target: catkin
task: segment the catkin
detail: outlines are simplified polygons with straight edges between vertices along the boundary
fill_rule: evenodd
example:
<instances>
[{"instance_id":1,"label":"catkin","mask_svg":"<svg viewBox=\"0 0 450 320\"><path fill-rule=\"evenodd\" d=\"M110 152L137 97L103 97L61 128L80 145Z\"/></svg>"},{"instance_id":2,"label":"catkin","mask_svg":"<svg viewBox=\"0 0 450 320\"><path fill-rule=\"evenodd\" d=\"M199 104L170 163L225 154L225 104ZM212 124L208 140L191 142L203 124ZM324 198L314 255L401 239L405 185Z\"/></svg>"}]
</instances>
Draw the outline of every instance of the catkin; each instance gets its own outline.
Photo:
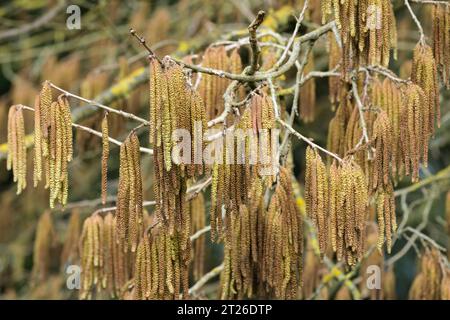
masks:
<instances>
[{"instance_id":1,"label":"catkin","mask_svg":"<svg viewBox=\"0 0 450 320\"><path fill-rule=\"evenodd\" d=\"M434 4L432 13L433 29L433 50L434 58L436 62L441 78L442 82L446 85L447 88L450 88L450 18L450 6L448 5Z\"/></svg>"},{"instance_id":2,"label":"catkin","mask_svg":"<svg viewBox=\"0 0 450 320\"><path fill-rule=\"evenodd\" d=\"M332 249L336 252L338 260L343 260L349 265L353 265L361 259L363 253L365 229L366 215L368 204L367 182L361 167L353 161L345 158L342 164L333 163L330 168L330 201L330 221Z\"/></svg>"},{"instance_id":3,"label":"catkin","mask_svg":"<svg viewBox=\"0 0 450 320\"><path fill-rule=\"evenodd\" d=\"M420 263L420 271L415 278L409 292L409 299L416 300L433 300L448 299L448 295L446 298L446 293L448 293L448 276L449 268L442 265L440 252L435 248L430 249L426 248L424 253L421 258ZM440 293L445 293L443 298Z\"/></svg>"},{"instance_id":4,"label":"catkin","mask_svg":"<svg viewBox=\"0 0 450 320\"><path fill-rule=\"evenodd\" d=\"M427 98L422 88L415 84L408 84L403 91L403 106L400 117L400 138L401 142L404 170L406 175L411 174L412 181L417 181L419 178L419 167L421 162L427 165L428 151L428 143L430 135L428 130L429 126L427 121L429 113Z\"/></svg>"},{"instance_id":5,"label":"catkin","mask_svg":"<svg viewBox=\"0 0 450 320\"><path fill-rule=\"evenodd\" d=\"M26 165L27 157L25 141L25 133L23 113L23 109L21 105L15 105L10 107L8 115L8 144L7 167L8 171L12 169L14 182L17 182L17 194L19 194L26 188L26 173L27 175Z\"/></svg>"},{"instance_id":6,"label":"catkin","mask_svg":"<svg viewBox=\"0 0 450 320\"><path fill-rule=\"evenodd\" d=\"M203 194L200 194L190 201L190 207L189 209L191 217L191 230L192 234L204 228L205 226L205 206ZM193 249L193 256L192 260L193 268L193 276L195 280L199 280L204 273L205 255L205 236L201 235L193 244L192 251Z\"/></svg>"},{"instance_id":7,"label":"catkin","mask_svg":"<svg viewBox=\"0 0 450 320\"><path fill-rule=\"evenodd\" d=\"M364 1L350 0L343 0L339 1L331 0L322 0L322 23L326 22L332 15L341 34L343 55L342 68L345 80L347 79L349 70L358 66L366 64L387 66L390 58L390 51L394 50L394 58L396 58L397 37L395 17L391 1L387 0L368 0Z\"/></svg>"},{"instance_id":8,"label":"catkin","mask_svg":"<svg viewBox=\"0 0 450 320\"><path fill-rule=\"evenodd\" d=\"M175 233L171 235L167 233L163 224L150 229L149 235L144 235L140 242L136 252L136 258L134 270L135 281L134 299L179 299L181 289L183 299L188 299L188 268L189 260L180 247L179 234Z\"/></svg>"},{"instance_id":9,"label":"catkin","mask_svg":"<svg viewBox=\"0 0 450 320\"><path fill-rule=\"evenodd\" d=\"M294 299L298 298L299 290L301 283L302 272L303 236L303 220L295 200L290 173L288 169L281 167L280 172L279 181L271 198L267 212L264 216L263 221L263 225L262 250L262 254L260 258L261 270L261 279L264 284L264 290L267 296L282 299Z\"/></svg>"},{"instance_id":10,"label":"catkin","mask_svg":"<svg viewBox=\"0 0 450 320\"><path fill-rule=\"evenodd\" d=\"M206 106L206 114L208 119L213 119L223 112L224 104L223 95L230 81L228 79L206 74L201 74L202 78L199 87L199 92ZM222 70L229 70L231 67L236 66L235 60L230 63L230 58L228 57L224 46L219 46L217 47L209 47L205 52L202 59L202 66L204 67ZM235 55L234 59L236 59Z\"/></svg>"},{"instance_id":11,"label":"catkin","mask_svg":"<svg viewBox=\"0 0 450 320\"><path fill-rule=\"evenodd\" d=\"M107 173L108 169L109 147L109 138L108 117L106 112L101 125L102 133L102 147L101 170L101 194L102 204L105 204L107 199Z\"/></svg>"},{"instance_id":12,"label":"catkin","mask_svg":"<svg viewBox=\"0 0 450 320\"><path fill-rule=\"evenodd\" d=\"M117 231L120 237L125 243L124 249L133 252L136 250L138 243L143 231L142 186L142 181L140 165L140 158L139 141L134 130L120 147L119 188L117 199Z\"/></svg>"},{"instance_id":13,"label":"catkin","mask_svg":"<svg viewBox=\"0 0 450 320\"><path fill-rule=\"evenodd\" d=\"M414 50L411 74L411 80L416 84L422 88L426 98L426 103L423 107L425 112L424 117L424 134L429 135L434 135L435 122L439 128L440 124L439 88L438 81L437 68L431 47L427 45L423 45L419 43L416 46Z\"/></svg>"},{"instance_id":14,"label":"catkin","mask_svg":"<svg viewBox=\"0 0 450 320\"><path fill-rule=\"evenodd\" d=\"M316 88L315 79L311 78L305 83L303 85L300 89L300 96L299 100L300 108L299 107L300 113L300 118L306 123L314 121L315 118L316 92L315 93ZM314 56L312 52L308 56L308 61L305 66L303 71L305 75L314 70Z\"/></svg>"}]
</instances>

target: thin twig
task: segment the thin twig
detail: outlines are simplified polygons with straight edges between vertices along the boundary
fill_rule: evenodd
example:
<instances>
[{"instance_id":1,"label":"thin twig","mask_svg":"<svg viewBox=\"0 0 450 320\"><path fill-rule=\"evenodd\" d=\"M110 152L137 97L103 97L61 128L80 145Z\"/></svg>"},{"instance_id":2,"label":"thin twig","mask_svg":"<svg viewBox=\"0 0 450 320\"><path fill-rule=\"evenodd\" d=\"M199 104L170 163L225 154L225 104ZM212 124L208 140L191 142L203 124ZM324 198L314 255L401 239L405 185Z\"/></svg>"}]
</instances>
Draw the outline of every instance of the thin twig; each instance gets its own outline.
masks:
<instances>
[{"instance_id":1,"label":"thin twig","mask_svg":"<svg viewBox=\"0 0 450 320\"><path fill-rule=\"evenodd\" d=\"M147 126L149 125L149 121L146 120L135 115L131 113L128 113L124 111L112 108L97 102L93 100L87 99L80 96L76 95L57 86L51 82L47 81L50 86L59 91L65 94L66 96L74 98L87 103L89 104L108 111L109 112L117 114L125 118L131 119L139 122L142 123Z\"/></svg>"},{"instance_id":2,"label":"thin twig","mask_svg":"<svg viewBox=\"0 0 450 320\"><path fill-rule=\"evenodd\" d=\"M196 294L207 282L219 275L222 271L224 267L223 263L214 268L210 271L204 275L189 289L189 294L192 295Z\"/></svg>"},{"instance_id":3,"label":"thin twig","mask_svg":"<svg viewBox=\"0 0 450 320\"><path fill-rule=\"evenodd\" d=\"M298 18L296 18L297 21L293 32L286 45L286 47L282 54L274 66L274 68L277 68L282 64L286 57L292 45L297 34L304 17L306 10L308 7L308 0L304 2L303 8Z\"/></svg>"},{"instance_id":4,"label":"thin twig","mask_svg":"<svg viewBox=\"0 0 450 320\"><path fill-rule=\"evenodd\" d=\"M18 28L6 30L0 33L0 41L10 39L21 35L26 34L32 31L40 28L49 22L56 17L61 10L66 7L66 1L60 1L58 5L57 5L51 9L46 13L31 23L25 24Z\"/></svg>"},{"instance_id":5,"label":"thin twig","mask_svg":"<svg viewBox=\"0 0 450 320\"><path fill-rule=\"evenodd\" d=\"M299 139L304 141L314 148L316 148L327 154L331 156L340 162L344 161L337 155L314 143L311 139L304 136L300 133L294 129L288 124L284 121L278 118L277 121L286 128L294 135Z\"/></svg>"},{"instance_id":6,"label":"thin twig","mask_svg":"<svg viewBox=\"0 0 450 320\"><path fill-rule=\"evenodd\" d=\"M85 126L79 124L73 123L72 122L72 126L75 128L82 130L99 137L102 138L102 133L100 132ZM148 148L140 147L140 152L148 154L153 155L153 150ZM112 143L116 145L121 146L123 143L111 137L108 137L108 140ZM32 111L34 112L34 108L27 106L23 105L19 105L25 110Z\"/></svg>"},{"instance_id":7,"label":"thin twig","mask_svg":"<svg viewBox=\"0 0 450 320\"><path fill-rule=\"evenodd\" d=\"M322 26L317 29L302 36L295 40L293 47L291 56L286 63L276 70L270 70L266 72L257 72L253 75L249 75L244 73L240 74L235 74L221 70L206 68L190 64L178 59L172 58L176 62L186 68L191 69L194 71L208 74L241 82L253 82L265 80L269 78L276 78L289 70L296 62L300 52L301 43L308 41L314 41L327 32L331 30L335 22L333 21Z\"/></svg>"},{"instance_id":8,"label":"thin twig","mask_svg":"<svg viewBox=\"0 0 450 320\"><path fill-rule=\"evenodd\" d=\"M425 36L422 25L421 24L413 11L409 3L409 0L404 0L404 2L409 11L411 16L418 28L420 35L419 43L420 42L423 46L425 43Z\"/></svg>"},{"instance_id":9,"label":"thin twig","mask_svg":"<svg viewBox=\"0 0 450 320\"><path fill-rule=\"evenodd\" d=\"M251 51L251 62L250 67L247 73L248 75L252 75L259 70L260 66L259 61L261 51L258 45L257 35L256 34L257 30L264 20L265 16L265 12L261 10L258 13L256 17L253 21L248 27L249 35L249 40Z\"/></svg>"},{"instance_id":10,"label":"thin twig","mask_svg":"<svg viewBox=\"0 0 450 320\"><path fill-rule=\"evenodd\" d=\"M210 231L211 230L211 226L209 225L199 230L190 237L190 241L193 241L200 237L202 235Z\"/></svg>"},{"instance_id":11,"label":"thin twig","mask_svg":"<svg viewBox=\"0 0 450 320\"><path fill-rule=\"evenodd\" d=\"M139 36L133 28L131 28L129 32L130 32L130 34L136 38L139 42L149 53L149 55L156 58L161 65L162 63L158 56L155 55L153 51L146 43L146 41L144 37Z\"/></svg>"}]
</instances>

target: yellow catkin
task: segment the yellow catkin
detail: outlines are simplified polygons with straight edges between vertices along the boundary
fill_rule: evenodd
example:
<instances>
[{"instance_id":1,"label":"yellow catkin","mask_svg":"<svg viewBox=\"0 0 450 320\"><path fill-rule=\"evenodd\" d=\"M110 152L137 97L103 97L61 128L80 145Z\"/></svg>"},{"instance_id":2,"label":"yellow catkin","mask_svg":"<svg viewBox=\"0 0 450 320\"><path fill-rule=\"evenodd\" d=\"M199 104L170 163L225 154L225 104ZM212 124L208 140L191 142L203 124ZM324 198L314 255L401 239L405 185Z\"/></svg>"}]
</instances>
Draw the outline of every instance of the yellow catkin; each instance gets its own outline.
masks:
<instances>
[{"instance_id":1,"label":"yellow catkin","mask_svg":"<svg viewBox=\"0 0 450 320\"><path fill-rule=\"evenodd\" d=\"M330 206L332 245L333 250L337 252L337 256L338 260L344 260L348 265L352 265L361 259L363 251L363 243L367 208L368 206L367 181L360 166L350 160L345 160L339 166L332 164L330 171L330 195L332 199L330 202Z\"/></svg>"},{"instance_id":2,"label":"yellow catkin","mask_svg":"<svg viewBox=\"0 0 450 320\"><path fill-rule=\"evenodd\" d=\"M450 6L441 4L434 4L432 13L433 29L433 50L434 58L436 62L441 78L442 82L446 85L447 88L450 88L450 35L448 31L450 28Z\"/></svg>"},{"instance_id":3,"label":"yellow catkin","mask_svg":"<svg viewBox=\"0 0 450 320\"><path fill-rule=\"evenodd\" d=\"M424 134L430 135L434 135L435 122L439 128L440 124L439 88L438 81L437 68L431 47L427 45L423 45L419 43L416 46L414 50L411 74L411 80L416 84L421 87L426 97L426 105L422 106L426 109L426 116L424 120Z\"/></svg>"},{"instance_id":4,"label":"yellow catkin","mask_svg":"<svg viewBox=\"0 0 450 320\"><path fill-rule=\"evenodd\" d=\"M337 26L341 33L343 56L342 66L344 78L348 79L348 71L360 64L380 65L387 66L390 58L390 51L394 49L394 57L396 56L397 36L395 18L391 1L387 0L368 0L364 1L346 0L337 1L333 0L322 1L322 21L335 20Z\"/></svg>"},{"instance_id":5,"label":"yellow catkin","mask_svg":"<svg viewBox=\"0 0 450 320\"><path fill-rule=\"evenodd\" d=\"M261 274L261 278L264 283L265 296L285 299L294 299L298 297L298 289L301 281L302 263L301 265L303 249L302 241L302 226L303 220L296 204L292 186L290 172L285 168L280 168L280 180L276 187L275 192L271 199L267 213L264 218L263 233L262 241L263 249L260 262L262 266Z\"/></svg>"},{"instance_id":6,"label":"yellow catkin","mask_svg":"<svg viewBox=\"0 0 450 320\"><path fill-rule=\"evenodd\" d=\"M17 194L19 194L26 188L26 176L27 172L26 167L27 156L25 142L25 133L23 113L23 109L21 105L14 105L10 107L8 115L8 144L7 169L13 171L13 176L14 182L17 182Z\"/></svg>"},{"instance_id":7,"label":"yellow catkin","mask_svg":"<svg viewBox=\"0 0 450 320\"><path fill-rule=\"evenodd\" d=\"M430 135L426 128L428 127L427 121L429 113L427 98L422 88L415 84L408 84L403 91L403 106L400 117L400 138L402 147L401 151L403 158L403 162L404 170L406 175L410 174L413 181L419 180L419 168L421 161L426 165L428 151L427 147Z\"/></svg>"},{"instance_id":8,"label":"yellow catkin","mask_svg":"<svg viewBox=\"0 0 450 320\"><path fill-rule=\"evenodd\" d=\"M107 200L107 173L108 169L109 149L109 136L108 117L106 112L101 125L102 133L102 149L101 172L101 194L102 204L105 204Z\"/></svg>"},{"instance_id":9,"label":"yellow catkin","mask_svg":"<svg viewBox=\"0 0 450 320\"><path fill-rule=\"evenodd\" d=\"M448 281L447 277L450 269L445 265L438 249L434 248L430 249L426 248L424 253L421 257L420 264L420 269L415 278L409 292L409 298L415 300L433 300L448 299Z\"/></svg>"},{"instance_id":10,"label":"yellow catkin","mask_svg":"<svg viewBox=\"0 0 450 320\"><path fill-rule=\"evenodd\" d=\"M124 250L130 249L133 253L136 249L143 230L142 187L142 180L140 166L140 159L139 142L135 132L133 130L121 146L120 151L119 186L117 209L117 231L125 244Z\"/></svg>"},{"instance_id":11,"label":"yellow catkin","mask_svg":"<svg viewBox=\"0 0 450 320\"><path fill-rule=\"evenodd\" d=\"M315 79L311 78L305 83L303 85L300 89L300 95L299 99L300 109L299 107L300 114L300 118L306 123L314 121L315 117L316 101L316 91L315 93L316 88ZM305 75L314 70L314 55L310 52L308 59L308 61L305 66L303 71Z\"/></svg>"},{"instance_id":12,"label":"yellow catkin","mask_svg":"<svg viewBox=\"0 0 450 320\"><path fill-rule=\"evenodd\" d=\"M205 226L205 207L203 194L199 194L199 195L190 201L191 228L191 232L194 233L204 228ZM205 247L205 236L201 235L198 239L196 239L193 245L193 257L192 261L193 267L193 273L194 279L198 280L204 273Z\"/></svg>"}]
</instances>

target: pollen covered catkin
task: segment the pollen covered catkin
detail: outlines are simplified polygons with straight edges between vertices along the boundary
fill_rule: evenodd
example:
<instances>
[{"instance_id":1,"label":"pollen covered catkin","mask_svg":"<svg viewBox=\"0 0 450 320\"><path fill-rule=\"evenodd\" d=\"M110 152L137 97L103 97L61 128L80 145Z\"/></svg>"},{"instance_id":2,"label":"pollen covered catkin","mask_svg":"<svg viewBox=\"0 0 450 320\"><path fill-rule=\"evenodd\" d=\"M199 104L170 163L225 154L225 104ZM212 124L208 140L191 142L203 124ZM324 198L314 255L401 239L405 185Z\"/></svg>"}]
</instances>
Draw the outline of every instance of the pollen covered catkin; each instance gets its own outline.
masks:
<instances>
[{"instance_id":1,"label":"pollen covered catkin","mask_svg":"<svg viewBox=\"0 0 450 320\"><path fill-rule=\"evenodd\" d=\"M390 123L392 138L392 150L391 152L393 159L391 167L393 178L397 179L403 175L403 169L402 149L400 137L401 131L401 115L403 104L403 99L402 88L396 83L387 77L381 82L377 77L373 80L371 88L371 94L372 106L375 108L380 108L386 113Z\"/></svg>"},{"instance_id":2,"label":"pollen covered catkin","mask_svg":"<svg viewBox=\"0 0 450 320\"><path fill-rule=\"evenodd\" d=\"M189 295L188 272L189 257L185 254L186 252L180 247L181 243L178 233L171 234L167 233L164 225L158 225L150 229L148 234L143 236L136 251L136 258L134 270L134 279L135 285L134 298L143 300L148 299L179 299L181 290L183 299L188 299Z\"/></svg>"},{"instance_id":3,"label":"pollen covered catkin","mask_svg":"<svg viewBox=\"0 0 450 320\"><path fill-rule=\"evenodd\" d=\"M37 116L35 114L35 127L37 139L35 148L35 171L34 178L35 186L41 179L42 164L40 162L42 161L45 167L46 183L45 187L50 189L50 207L54 208L55 200L64 206L67 204L69 182L68 179L68 163L73 159L72 130L72 121L69 103L65 95L60 95L56 101L51 102L51 92L48 83L45 83L43 88L39 96L36 100Z\"/></svg>"},{"instance_id":4,"label":"pollen covered catkin","mask_svg":"<svg viewBox=\"0 0 450 320\"><path fill-rule=\"evenodd\" d=\"M7 169L13 171L13 176L14 182L17 182L17 194L20 194L26 187L26 176L27 172L26 168L27 156L25 141L25 131L24 124L23 109L21 105L14 105L10 107L8 115L8 149L9 151L7 157Z\"/></svg>"},{"instance_id":5,"label":"pollen covered catkin","mask_svg":"<svg viewBox=\"0 0 450 320\"><path fill-rule=\"evenodd\" d=\"M306 210L309 217L317 230L320 250L323 255L326 251L327 247L328 231L329 193L329 180L326 168L318 152L310 147L308 147L306 153L305 193Z\"/></svg>"},{"instance_id":6,"label":"pollen covered catkin","mask_svg":"<svg viewBox=\"0 0 450 320\"><path fill-rule=\"evenodd\" d=\"M316 101L316 86L314 77L304 83L300 90L300 96L299 100L300 108L299 107L300 113L300 118L306 123L314 121L315 117ZM314 70L314 56L312 52L308 56L308 61L305 66L303 71L305 75Z\"/></svg>"},{"instance_id":7,"label":"pollen covered catkin","mask_svg":"<svg viewBox=\"0 0 450 320\"><path fill-rule=\"evenodd\" d=\"M433 52L434 56L441 78L442 82L446 85L447 88L450 88L450 17L450 5L434 4L432 9L433 33Z\"/></svg>"},{"instance_id":8,"label":"pollen covered catkin","mask_svg":"<svg viewBox=\"0 0 450 320\"><path fill-rule=\"evenodd\" d=\"M361 258L363 251L364 232L366 217L366 210L368 206L368 191L366 178L362 169L354 160L345 159L342 163L337 164L334 160L328 170L317 151L308 146L306 154L305 191L306 212L317 232L318 243L321 255L326 254L330 238L333 251L337 252L337 260L343 260L349 265L353 265Z\"/></svg>"},{"instance_id":9,"label":"pollen covered catkin","mask_svg":"<svg viewBox=\"0 0 450 320\"><path fill-rule=\"evenodd\" d=\"M205 227L205 215L206 217L205 208L204 197L202 193L200 193L194 198L189 202L189 209L191 217L191 233L194 234ZM194 279L198 281L204 273L205 257L205 242L206 236L202 235L195 240L192 247L193 253L192 263L193 275Z\"/></svg>"},{"instance_id":10,"label":"pollen covered catkin","mask_svg":"<svg viewBox=\"0 0 450 320\"><path fill-rule=\"evenodd\" d=\"M440 252L434 247L430 249L426 248L424 253L421 257L420 264L420 269L415 278L409 292L409 299L416 300L433 300L448 299L448 274L450 269L443 263Z\"/></svg>"},{"instance_id":11,"label":"pollen covered catkin","mask_svg":"<svg viewBox=\"0 0 450 320\"><path fill-rule=\"evenodd\" d=\"M262 253L260 257L261 273L261 278L263 282L263 289L266 296L281 299L294 299L298 298L302 275L303 247L303 220L296 202L291 180L291 172L287 169L281 166L279 180L274 193L271 198L267 212L264 216L262 235Z\"/></svg>"},{"instance_id":12,"label":"pollen covered catkin","mask_svg":"<svg viewBox=\"0 0 450 320\"><path fill-rule=\"evenodd\" d=\"M102 147L101 170L101 194L102 204L105 204L107 199L107 173L108 169L109 147L109 138L108 117L106 112L101 124L102 134Z\"/></svg>"},{"instance_id":13,"label":"pollen covered catkin","mask_svg":"<svg viewBox=\"0 0 450 320\"><path fill-rule=\"evenodd\" d=\"M209 120L215 118L224 111L224 104L223 95L230 82L228 79L202 73L199 88L199 92L206 107L206 115ZM224 70L228 71L232 68L237 66L236 60L230 62L230 59L227 54L224 46L218 46L216 47L209 47L205 52L202 59L202 66L219 70ZM233 59L237 59L235 55Z\"/></svg>"},{"instance_id":14,"label":"pollen covered catkin","mask_svg":"<svg viewBox=\"0 0 450 320\"><path fill-rule=\"evenodd\" d=\"M390 0L368 0L364 1L352 0L322 0L322 22L325 23L331 15L334 19L341 35L343 56L342 69L344 76L347 80L349 70L358 66L367 64L387 66L389 64L391 48L394 52L394 56L396 59L397 36L395 16L393 11L393 7Z\"/></svg>"},{"instance_id":15,"label":"pollen covered catkin","mask_svg":"<svg viewBox=\"0 0 450 320\"><path fill-rule=\"evenodd\" d=\"M142 235L143 231L143 210L142 205L143 199L142 192L142 180L140 164L140 147L138 137L133 130L120 147L120 156L119 179L117 206L117 231L120 237L125 243L124 249L133 252L137 249L138 242Z\"/></svg>"},{"instance_id":16,"label":"pollen covered catkin","mask_svg":"<svg viewBox=\"0 0 450 320\"><path fill-rule=\"evenodd\" d=\"M434 135L435 123L440 127L440 116L439 93L439 88L437 70L436 64L431 47L427 45L423 45L419 43L416 46L413 53L413 58L411 74L411 80L416 84L422 88L426 98L426 104L424 108L426 112L422 115L425 117L424 121L424 134L429 135Z\"/></svg>"},{"instance_id":17,"label":"pollen covered catkin","mask_svg":"<svg viewBox=\"0 0 450 320\"><path fill-rule=\"evenodd\" d=\"M428 118L429 120L428 98L421 87L415 84L407 84L403 91L403 106L400 117L400 127L401 151L403 158L403 163L405 174L407 175L411 174L412 181L418 181L419 177L419 167L422 162L426 167L428 156L428 143L430 136Z\"/></svg>"}]
</instances>

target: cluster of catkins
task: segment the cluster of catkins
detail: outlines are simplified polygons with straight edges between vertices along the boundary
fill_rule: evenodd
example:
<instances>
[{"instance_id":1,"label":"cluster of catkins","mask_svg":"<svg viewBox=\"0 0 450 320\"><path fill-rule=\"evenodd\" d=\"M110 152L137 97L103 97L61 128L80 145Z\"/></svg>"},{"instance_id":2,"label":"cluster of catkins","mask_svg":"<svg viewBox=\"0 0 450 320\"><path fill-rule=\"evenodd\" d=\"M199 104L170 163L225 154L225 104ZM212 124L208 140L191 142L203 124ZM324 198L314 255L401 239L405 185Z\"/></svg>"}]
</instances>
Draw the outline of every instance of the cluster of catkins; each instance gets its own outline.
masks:
<instances>
[{"instance_id":1,"label":"cluster of catkins","mask_svg":"<svg viewBox=\"0 0 450 320\"><path fill-rule=\"evenodd\" d=\"M72 137L72 123L69 103L66 95L61 95L53 102L51 88L48 82L45 82L40 93L36 96L34 110L35 114L34 121L35 130L34 137L34 186L38 185L44 174L46 179L46 183L45 188L50 188L50 208L54 207L55 201L59 201L64 206L67 202L69 181L68 180L68 164L72 159L73 154ZM18 184L17 191L18 195L26 186L26 146L23 113L24 106L20 105L15 105L10 108L8 120L8 148L12 151L8 153L7 169L13 169L14 179Z\"/></svg>"},{"instance_id":2,"label":"cluster of catkins","mask_svg":"<svg viewBox=\"0 0 450 320\"><path fill-rule=\"evenodd\" d=\"M433 50L434 56L438 69L440 73L442 82L445 84L447 88L450 88L450 18L450 5L435 4L433 7L432 17L433 25Z\"/></svg>"},{"instance_id":3,"label":"cluster of catkins","mask_svg":"<svg viewBox=\"0 0 450 320\"><path fill-rule=\"evenodd\" d=\"M236 141L233 134L226 137L222 147L220 156L216 156L212 170L211 206L210 210L211 222L211 234L213 239L222 234L222 211L238 210L240 204L247 204L249 191L254 177L261 175L270 177L267 182L272 182L276 173L275 159L277 138L274 130L276 127L272 101L263 89L260 93L255 93L250 100L249 104L236 125L236 129L246 135Z\"/></svg>"},{"instance_id":4,"label":"cluster of catkins","mask_svg":"<svg viewBox=\"0 0 450 320\"><path fill-rule=\"evenodd\" d=\"M272 195L267 210L264 203L264 181L259 178L254 179L249 194L249 200L247 204L240 204L237 210L233 209L226 215L225 220L227 226L224 237L224 270L221 277L221 299L252 297L255 292L261 297L287 299L298 298L301 281L303 242L303 220L296 202L291 181L290 171L284 167L280 168L279 180Z\"/></svg>"},{"instance_id":5,"label":"cluster of catkins","mask_svg":"<svg viewBox=\"0 0 450 320\"><path fill-rule=\"evenodd\" d=\"M155 215L159 224L157 234L171 240L173 253L179 255L181 260L176 263L176 272L167 273L167 281L176 284L173 288L169 285L168 292L164 291L159 294L160 297L167 297L168 293L174 298L178 298L180 287L180 271L183 284L183 296L187 297L187 274L191 256L191 245L190 241L191 229L190 210L186 197L187 186L204 172L203 160L197 156L202 155L203 145L202 135L206 128L206 118L205 109L202 98L189 84L181 66L166 58L161 62L155 57L150 57L150 141L153 146L154 153L155 179L154 188L156 204ZM177 156L175 146L172 139L172 135L175 129L182 129L188 132L191 138L188 152L184 151Z\"/></svg>"},{"instance_id":6,"label":"cluster of catkins","mask_svg":"<svg viewBox=\"0 0 450 320\"><path fill-rule=\"evenodd\" d=\"M56 199L63 205L67 204L68 190L68 164L72 159L73 154L72 139L72 122L69 104L66 96L60 95L57 100L52 102L52 94L50 86L46 81L40 93L36 98L35 107L35 133L34 184L37 185L42 178L42 172L45 171L46 183L45 187L50 189L50 207L53 208Z\"/></svg>"},{"instance_id":7,"label":"cluster of catkins","mask_svg":"<svg viewBox=\"0 0 450 320\"><path fill-rule=\"evenodd\" d=\"M223 112L224 108L224 102L223 95L230 83L229 79L206 74L205 73L197 76L201 77L199 87L199 93L205 103L206 111L206 115L209 120L215 118ZM240 56L237 49L233 50L230 55L227 54L225 46L219 46L207 48L203 56L201 63L203 67L226 71L236 74L242 73L242 64Z\"/></svg>"},{"instance_id":8,"label":"cluster of catkins","mask_svg":"<svg viewBox=\"0 0 450 320\"><path fill-rule=\"evenodd\" d=\"M350 70L356 68L361 65L378 65L387 66L390 58L390 50L394 49L394 57L397 44L397 37L395 16L393 10L392 4L390 0L366 0L362 1L358 0L322 0L322 22L328 21L329 15L333 17L340 32L340 36L342 41L342 70L346 79Z\"/></svg>"},{"instance_id":9,"label":"cluster of catkins","mask_svg":"<svg viewBox=\"0 0 450 320\"><path fill-rule=\"evenodd\" d=\"M79 246L81 266L82 270L81 279L80 299L91 299L95 293L104 291L111 297L122 297L125 285L132 273L133 259L134 256L132 252L126 250L127 245L120 237L117 231L118 220L116 216L111 213L107 213L105 217L96 213L84 220Z\"/></svg>"},{"instance_id":10,"label":"cluster of catkins","mask_svg":"<svg viewBox=\"0 0 450 320\"><path fill-rule=\"evenodd\" d=\"M13 170L13 176L14 182L17 182L17 194L20 194L26 186L26 165L27 157L25 141L25 133L23 111L23 107L19 105L15 105L10 107L8 115L8 149L7 166L8 170Z\"/></svg>"},{"instance_id":11,"label":"cluster of catkins","mask_svg":"<svg viewBox=\"0 0 450 320\"><path fill-rule=\"evenodd\" d=\"M420 263L420 271L415 278L409 292L409 298L415 300L450 300L450 268L444 264L445 262L438 249L434 248L430 249L427 248L421 258Z\"/></svg>"},{"instance_id":12,"label":"cluster of catkins","mask_svg":"<svg viewBox=\"0 0 450 320\"><path fill-rule=\"evenodd\" d=\"M346 158L340 163L333 162L328 169L317 152L308 146L306 158L305 189L305 196L307 215L317 229L319 246L321 254L325 254L328 246L328 239L330 238L333 251L336 252L338 260L343 260L349 265L353 265L361 259L364 251L364 240L367 217L368 199L368 189L364 173L360 166L353 160Z\"/></svg>"}]
</instances>

